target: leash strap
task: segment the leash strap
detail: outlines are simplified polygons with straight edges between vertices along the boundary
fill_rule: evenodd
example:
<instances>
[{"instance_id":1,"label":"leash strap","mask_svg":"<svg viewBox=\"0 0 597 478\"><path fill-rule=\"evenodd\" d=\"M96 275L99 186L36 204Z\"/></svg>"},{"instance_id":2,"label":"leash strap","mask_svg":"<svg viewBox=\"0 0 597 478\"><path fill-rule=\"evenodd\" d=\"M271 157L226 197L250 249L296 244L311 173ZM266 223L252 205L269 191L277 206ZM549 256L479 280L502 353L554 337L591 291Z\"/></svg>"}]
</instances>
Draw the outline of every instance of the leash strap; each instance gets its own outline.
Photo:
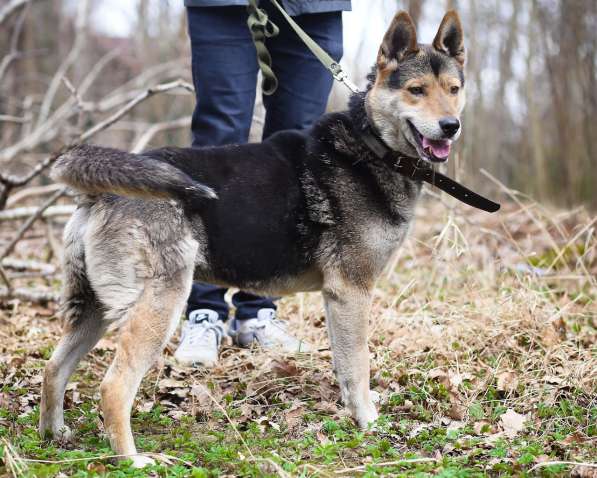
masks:
<instances>
[{"instance_id":1,"label":"leash strap","mask_svg":"<svg viewBox=\"0 0 597 478\"><path fill-rule=\"evenodd\" d=\"M252 37L257 53L257 58L259 66L262 72L262 81L261 86L264 95L272 95L276 90L278 86L278 81L272 69L272 59L265 45L265 39L278 35L279 29L268 17L266 12L257 6L257 0L249 0L247 24L251 33Z\"/></svg>"},{"instance_id":2,"label":"leash strap","mask_svg":"<svg viewBox=\"0 0 597 478\"><path fill-rule=\"evenodd\" d=\"M358 92L358 89L355 84L350 81L347 74L337 62L310 37L292 18L282 7L277 0L270 0L280 12L307 47L317 58L321 62L325 68L329 70L335 80L345 85L354 93Z\"/></svg>"},{"instance_id":3,"label":"leash strap","mask_svg":"<svg viewBox=\"0 0 597 478\"><path fill-rule=\"evenodd\" d=\"M494 202L478 194L459 183L427 166L420 166L422 163L420 159L398 155L385 144L369 127L362 134L362 138L372 152L386 163L393 164L393 167L401 174L412 179L426 182L438 188L467 205L492 213L500 210L500 204Z\"/></svg>"},{"instance_id":4,"label":"leash strap","mask_svg":"<svg viewBox=\"0 0 597 478\"><path fill-rule=\"evenodd\" d=\"M257 51L258 63L263 75L262 88L264 94L271 95L277 90L278 81L271 67L272 63L270 55L265 45L264 39L277 35L279 30L275 24L269 20L266 12L258 7L258 0L249 0L248 10L249 14L247 22L253 38ZM307 47L331 74L335 80L345 85L354 93L358 92L356 85L349 79L348 75L336 61L311 38L292 18L276 0L269 0L277 8L292 28Z\"/></svg>"},{"instance_id":5,"label":"leash strap","mask_svg":"<svg viewBox=\"0 0 597 478\"><path fill-rule=\"evenodd\" d=\"M426 166L420 168L421 160L398 155L392 150L385 143L369 126L361 134L363 140L375 155L386 162L391 164L401 174L416 180L424 181L440 189L453 197L470 206L489 212L495 212L500 209L500 205L476 193L448 177ZM249 17L247 22L257 50L258 61L263 75L262 88L264 94L269 95L273 94L277 88L278 81L271 67L272 63L271 57L264 43L265 38L277 35L279 31L278 27L268 19L267 13L257 5L258 0L249 0ZM282 7L277 0L270 0L279 11L307 47L331 74L335 80L345 85L354 93L360 92L355 84L350 81L347 74L337 62L314 41L292 18Z\"/></svg>"}]
</instances>

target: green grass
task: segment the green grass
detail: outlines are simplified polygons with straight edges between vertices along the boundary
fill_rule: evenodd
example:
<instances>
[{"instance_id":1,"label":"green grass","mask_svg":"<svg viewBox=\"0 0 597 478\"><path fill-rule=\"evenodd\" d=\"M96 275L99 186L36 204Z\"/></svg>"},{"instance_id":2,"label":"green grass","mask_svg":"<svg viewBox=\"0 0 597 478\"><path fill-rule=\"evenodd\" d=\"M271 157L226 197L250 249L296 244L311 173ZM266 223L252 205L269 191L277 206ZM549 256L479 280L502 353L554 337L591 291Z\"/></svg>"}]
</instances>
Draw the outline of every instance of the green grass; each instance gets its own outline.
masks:
<instances>
[{"instance_id":1,"label":"green grass","mask_svg":"<svg viewBox=\"0 0 597 478\"><path fill-rule=\"evenodd\" d=\"M289 476L293 477L376 476L440 477L515 476L569 477L575 465L544 465L549 462L597 463L597 350L595 346L597 307L597 240L594 234L570 243L577 230L592 219L583 214L552 215L535 208L523 211L506 204L499 216L427 206L397 262L385 270L374 295L370 337L372 389L381 394L380 417L375 430L359 431L338 402L340 393L332 374L329 351L291 358L225 347L218 368L211 371L179 369L167 358L145 378L135 404L132 423L139 452L158 454L158 465L142 470L131 469L130 463L113 461L98 407L98 386L113 354L112 337L96 348L77 370L67 393L66 422L75 432L75 441L65 448L36 434L41 371L60 334L53 303L47 308L20 303L0 305L1 332L0 359L0 475L31 477L142 477ZM282 300L279 315L288 319L295 332L323 349L327 343L321 300L317 294L303 294ZM551 276L538 276L522 263L547 268L558 255L552 246L554 240L563 252ZM526 417L525 427L512 431L502 419ZM193 395L193 386L205 385L208 393ZM54 463L38 463L26 460L48 460Z\"/></svg>"},{"instance_id":2,"label":"green grass","mask_svg":"<svg viewBox=\"0 0 597 478\"><path fill-rule=\"evenodd\" d=\"M170 418L159 403L147 412L135 412L132 422L140 451L165 454L180 459L141 470L132 469L129 463L97 458L112 454L105 437L98 433L101 421L96 402L89 397L67 411L66 418L76 431L76 439L72 449L62 448L55 443L39 438L36 428L38 407L23 415L6 407L0 407L0 437L5 438L21 456L38 460L67 461L59 464L26 463L21 476L52 477L62 473L70 477L113 476L214 477L226 474L251 477L276 476L333 476L338 470L356 468L345 475L361 474L368 477L387 476L436 476L449 477L498 476L526 476L526 471L541 459L581 461L594 459L594 441L596 434L597 408L583 392L571 393L568 398L551 405L538 402L535 415L542 423L511 439L491 433L510 404L489 387L485 399L472 402L468 409L468 418L453 428L451 420L435 418L450 407L450 396L445 386L429 377L425 369L401 379L402 391L389 394L381 407L381 415L376 431L360 431L349 418L340 418L317 411L315 397L304 396L304 412L298 425L290 430L283 417L290 404L272 400L271 407L256 420L243 417L238 405L244 398L242 387L222 401L228 416L216 409L209 414L184 415L177 419ZM566 476L570 469L560 464L538 469L539 476ZM566 444L566 438L580 431L584 438ZM427 457L427 462L396 462ZM485 423L480 429L474 425L481 420ZM17 394L25 395L28 391L20 390Z\"/></svg>"}]
</instances>

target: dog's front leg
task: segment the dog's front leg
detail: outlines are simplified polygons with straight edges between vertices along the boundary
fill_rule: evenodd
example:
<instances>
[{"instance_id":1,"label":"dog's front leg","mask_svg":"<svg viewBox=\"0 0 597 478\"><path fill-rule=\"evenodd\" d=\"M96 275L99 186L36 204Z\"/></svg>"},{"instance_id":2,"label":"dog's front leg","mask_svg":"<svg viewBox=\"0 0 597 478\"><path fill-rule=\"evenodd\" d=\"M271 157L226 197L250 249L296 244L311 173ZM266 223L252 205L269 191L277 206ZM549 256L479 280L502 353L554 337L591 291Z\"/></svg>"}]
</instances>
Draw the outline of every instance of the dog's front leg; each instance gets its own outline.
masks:
<instances>
[{"instance_id":1,"label":"dog's front leg","mask_svg":"<svg viewBox=\"0 0 597 478\"><path fill-rule=\"evenodd\" d=\"M378 414L372 401L369 386L370 371L368 346L367 342L368 320L368 313L370 305L370 295L369 291L341 280L334 279L326 283L323 290L327 321L335 371L340 388L343 402L348 407L359 426L365 428L377 419Z\"/></svg>"}]
</instances>

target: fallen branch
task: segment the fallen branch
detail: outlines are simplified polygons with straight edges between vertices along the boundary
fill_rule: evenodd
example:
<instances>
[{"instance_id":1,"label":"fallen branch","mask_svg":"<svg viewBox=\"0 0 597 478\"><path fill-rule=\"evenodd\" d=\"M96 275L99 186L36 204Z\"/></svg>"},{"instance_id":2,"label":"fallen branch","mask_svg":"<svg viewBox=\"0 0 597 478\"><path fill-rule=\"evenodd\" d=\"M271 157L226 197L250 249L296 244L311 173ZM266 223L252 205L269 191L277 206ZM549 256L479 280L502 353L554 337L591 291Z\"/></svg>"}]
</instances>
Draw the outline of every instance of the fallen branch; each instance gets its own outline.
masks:
<instances>
[{"instance_id":1,"label":"fallen branch","mask_svg":"<svg viewBox=\"0 0 597 478\"><path fill-rule=\"evenodd\" d=\"M8 221L25 219L36 213L39 207L20 207L22 208L17 208L0 211L0 221ZM41 217L48 218L48 217L65 216L71 215L76 210L76 205L69 204L67 205L59 205L50 207L43 211ZM62 185L54 191L63 190Z\"/></svg>"},{"instance_id":2,"label":"fallen branch","mask_svg":"<svg viewBox=\"0 0 597 478\"><path fill-rule=\"evenodd\" d=\"M0 287L0 300L5 300L16 299L36 303L41 303L56 302L59 300L60 294L50 289L42 289L18 288L14 288L10 290L5 287Z\"/></svg>"},{"instance_id":3,"label":"fallen branch","mask_svg":"<svg viewBox=\"0 0 597 478\"><path fill-rule=\"evenodd\" d=\"M336 474L343 474L348 473L365 471L367 467L379 467L396 466L414 463L438 462L438 460L434 458L416 458L414 459L407 459L387 462L373 463L367 463L369 464L354 467L341 469L334 472Z\"/></svg>"},{"instance_id":4,"label":"fallen branch","mask_svg":"<svg viewBox=\"0 0 597 478\"><path fill-rule=\"evenodd\" d=\"M18 271L24 271L28 270L41 272L45 274L52 274L56 272L56 267L50 264L38 261L24 260L7 257L1 261L1 267Z\"/></svg>"},{"instance_id":5,"label":"fallen branch","mask_svg":"<svg viewBox=\"0 0 597 478\"><path fill-rule=\"evenodd\" d=\"M597 463L588 463L568 461L546 461L537 464L528 470L529 473L543 467L560 465L573 466L591 468L597 468Z\"/></svg>"},{"instance_id":6,"label":"fallen branch","mask_svg":"<svg viewBox=\"0 0 597 478\"><path fill-rule=\"evenodd\" d=\"M6 207L11 207L20 202L26 199L31 197L49 194L54 192L58 190L62 187L60 184L51 184L49 185L32 187L20 190L9 197L6 203ZM0 215L2 214L0 211Z\"/></svg>"}]
</instances>

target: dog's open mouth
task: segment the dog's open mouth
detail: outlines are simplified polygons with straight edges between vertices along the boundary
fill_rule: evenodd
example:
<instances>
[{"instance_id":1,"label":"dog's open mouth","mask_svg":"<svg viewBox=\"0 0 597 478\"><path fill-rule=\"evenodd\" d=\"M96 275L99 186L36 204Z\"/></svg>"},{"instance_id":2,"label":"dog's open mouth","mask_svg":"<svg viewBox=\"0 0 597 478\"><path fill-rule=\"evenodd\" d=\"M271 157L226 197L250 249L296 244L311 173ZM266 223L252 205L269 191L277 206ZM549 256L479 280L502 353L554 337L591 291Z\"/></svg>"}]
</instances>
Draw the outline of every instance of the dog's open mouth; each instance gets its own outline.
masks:
<instances>
[{"instance_id":1,"label":"dog's open mouth","mask_svg":"<svg viewBox=\"0 0 597 478\"><path fill-rule=\"evenodd\" d=\"M411 131L414 141L413 145L419 154L420 158L432 162L441 163L447 161L450 151L452 141L448 139L436 140L429 139L420 133L411 121L407 121Z\"/></svg>"}]
</instances>

